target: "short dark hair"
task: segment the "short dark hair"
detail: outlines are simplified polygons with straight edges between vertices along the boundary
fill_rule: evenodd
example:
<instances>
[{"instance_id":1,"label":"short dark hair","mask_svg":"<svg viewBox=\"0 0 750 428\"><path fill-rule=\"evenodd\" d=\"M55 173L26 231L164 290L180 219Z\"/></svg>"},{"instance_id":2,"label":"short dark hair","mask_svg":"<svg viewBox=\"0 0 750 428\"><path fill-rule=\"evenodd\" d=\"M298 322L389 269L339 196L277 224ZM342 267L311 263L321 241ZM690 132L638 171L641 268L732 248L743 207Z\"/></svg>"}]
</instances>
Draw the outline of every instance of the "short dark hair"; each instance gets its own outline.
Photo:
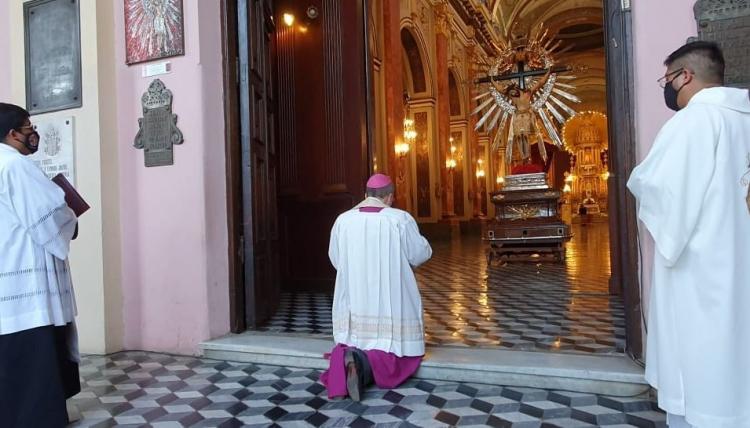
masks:
<instances>
[{"instance_id":1,"label":"short dark hair","mask_svg":"<svg viewBox=\"0 0 750 428\"><path fill-rule=\"evenodd\" d=\"M684 45L669 55L664 62L665 66L669 67L673 65L688 68L701 80L708 83L713 83L724 84L725 60L721 49L715 42L701 41L695 41Z\"/></svg>"},{"instance_id":2,"label":"short dark hair","mask_svg":"<svg viewBox=\"0 0 750 428\"><path fill-rule=\"evenodd\" d=\"M25 121L31 116L24 108L13 104L4 103L0 103L0 141L3 141L11 130L17 129L23 126Z\"/></svg>"},{"instance_id":3,"label":"short dark hair","mask_svg":"<svg viewBox=\"0 0 750 428\"><path fill-rule=\"evenodd\" d=\"M366 195L369 197L374 197L382 199L395 192L395 187L393 183L391 183L381 188L366 188Z\"/></svg>"}]
</instances>

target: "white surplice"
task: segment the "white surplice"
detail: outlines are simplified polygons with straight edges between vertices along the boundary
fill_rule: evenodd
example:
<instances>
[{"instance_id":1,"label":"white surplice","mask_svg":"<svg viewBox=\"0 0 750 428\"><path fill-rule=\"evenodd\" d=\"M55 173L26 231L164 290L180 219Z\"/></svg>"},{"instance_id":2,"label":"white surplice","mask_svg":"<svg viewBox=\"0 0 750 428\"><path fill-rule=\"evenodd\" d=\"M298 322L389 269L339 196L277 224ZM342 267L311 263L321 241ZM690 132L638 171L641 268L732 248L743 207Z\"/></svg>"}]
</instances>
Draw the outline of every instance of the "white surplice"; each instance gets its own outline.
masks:
<instances>
[{"instance_id":1,"label":"white surplice","mask_svg":"<svg viewBox=\"0 0 750 428\"><path fill-rule=\"evenodd\" d=\"M414 218L407 212L389 207L376 198L368 198L355 208L340 215L332 228L329 250L329 257L337 272L332 314L334 338L336 342L365 350L376 349L402 356L422 356L425 350L421 298L412 269L428 260L433 253L425 237L421 236ZM360 212L359 206L383 208L378 212Z\"/></svg>"},{"instance_id":2,"label":"white surplice","mask_svg":"<svg viewBox=\"0 0 750 428\"><path fill-rule=\"evenodd\" d=\"M63 326L73 322L76 314L75 299L67 260L71 241L77 222L75 214L65 203L63 191L55 184L29 159L10 146L0 142L0 336L47 325Z\"/></svg>"},{"instance_id":3,"label":"white surplice","mask_svg":"<svg viewBox=\"0 0 750 428\"><path fill-rule=\"evenodd\" d=\"M646 159L632 173L627 186L638 200L638 216L654 238L656 248L647 327L646 380L658 390L659 407L672 414L685 415L687 422L699 428L735 428L750 427L750 213L746 204L748 159L750 155L750 100L748 91L722 87L705 89L697 93L686 106L664 125Z\"/></svg>"}]
</instances>

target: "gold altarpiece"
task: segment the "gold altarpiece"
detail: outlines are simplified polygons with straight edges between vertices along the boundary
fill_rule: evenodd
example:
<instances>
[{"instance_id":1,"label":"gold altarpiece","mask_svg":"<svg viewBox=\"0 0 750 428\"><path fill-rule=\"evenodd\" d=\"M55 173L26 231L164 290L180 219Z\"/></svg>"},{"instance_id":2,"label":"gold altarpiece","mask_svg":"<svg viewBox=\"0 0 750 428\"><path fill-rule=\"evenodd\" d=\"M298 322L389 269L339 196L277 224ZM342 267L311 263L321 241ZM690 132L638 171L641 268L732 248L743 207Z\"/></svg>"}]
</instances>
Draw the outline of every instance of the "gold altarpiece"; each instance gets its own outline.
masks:
<instances>
[{"instance_id":1,"label":"gold altarpiece","mask_svg":"<svg viewBox=\"0 0 750 428\"><path fill-rule=\"evenodd\" d=\"M574 210L583 205L589 215L607 211L607 180L609 176L607 161L608 146L607 119L606 115L600 112L588 111L579 114L567 121L563 129L563 139L566 149L571 155L571 168L566 178L566 190L570 190L569 195L569 200Z\"/></svg>"}]
</instances>

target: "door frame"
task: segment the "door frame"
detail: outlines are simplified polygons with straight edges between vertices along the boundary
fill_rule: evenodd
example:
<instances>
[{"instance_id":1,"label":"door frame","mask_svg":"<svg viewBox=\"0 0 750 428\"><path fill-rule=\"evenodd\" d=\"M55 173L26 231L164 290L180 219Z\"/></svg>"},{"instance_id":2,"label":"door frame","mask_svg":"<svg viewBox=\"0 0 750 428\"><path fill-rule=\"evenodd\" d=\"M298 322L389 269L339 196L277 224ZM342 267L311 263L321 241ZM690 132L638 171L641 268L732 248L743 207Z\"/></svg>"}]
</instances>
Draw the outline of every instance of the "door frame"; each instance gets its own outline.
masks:
<instances>
[{"instance_id":1,"label":"door frame","mask_svg":"<svg viewBox=\"0 0 750 428\"><path fill-rule=\"evenodd\" d=\"M609 140L609 169L611 173L608 180L609 198L611 266L610 291L623 297L625 309L626 333L626 352L633 360L642 360L643 350L641 291L639 273L638 231L635 201L626 186L630 173L636 165L634 99L635 92L633 62L633 32L630 2L626 0L603 0L606 62L606 74Z\"/></svg>"},{"instance_id":2,"label":"door frame","mask_svg":"<svg viewBox=\"0 0 750 428\"><path fill-rule=\"evenodd\" d=\"M643 343L637 224L635 201L626 188L627 179L637 160L635 149L634 92L632 18L628 0L603 0L604 14L609 141L609 169L611 173L609 178L610 238L612 270L609 290L622 295L625 306L626 332L626 353L635 360L643 359ZM236 0L221 0L226 165L227 171L227 193L230 324L232 333L241 333L247 329L244 279L245 269L242 216L243 203L240 134L238 32Z\"/></svg>"},{"instance_id":3,"label":"door frame","mask_svg":"<svg viewBox=\"0 0 750 428\"><path fill-rule=\"evenodd\" d=\"M241 333L247 329L246 316L245 285L244 281L245 269L245 260L243 236L243 201L242 178L241 125L239 94L239 49L237 0L221 0L221 27L222 43L225 134L225 147L228 243L228 273L230 325L231 333Z\"/></svg>"}]
</instances>

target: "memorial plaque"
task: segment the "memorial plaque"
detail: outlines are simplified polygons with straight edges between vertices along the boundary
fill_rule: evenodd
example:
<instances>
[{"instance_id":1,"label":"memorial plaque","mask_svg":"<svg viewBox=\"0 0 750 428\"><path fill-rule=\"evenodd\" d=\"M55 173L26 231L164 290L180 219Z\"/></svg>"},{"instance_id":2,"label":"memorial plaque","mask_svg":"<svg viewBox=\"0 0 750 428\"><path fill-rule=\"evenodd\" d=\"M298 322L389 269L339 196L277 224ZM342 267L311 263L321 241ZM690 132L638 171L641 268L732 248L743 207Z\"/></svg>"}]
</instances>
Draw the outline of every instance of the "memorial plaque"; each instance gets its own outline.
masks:
<instances>
[{"instance_id":1,"label":"memorial plaque","mask_svg":"<svg viewBox=\"0 0 750 428\"><path fill-rule=\"evenodd\" d=\"M54 117L56 118L34 119L34 128L40 134L39 150L30 157L45 173L50 179L61 173L69 182L75 186L76 182L74 135L73 117Z\"/></svg>"},{"instance_id":2,"label":"memorial plaque","mask_svg":"<svg viewBox=\"0 0 750 428\"><path fill-rule=\"evenodd\" d=\"M173 145L183 143L183 135L177 126L178 115L172 113L172 93L161 80L155 79L149 86L148 90L142 97L143 118L139 118L139 130L135 138L135 147L144 150L145 167L165 166L174 164Z\"/></svg>"},{"instance_id":3,"label":"memorial plaque","mask_svg":"<svg viewBox=\"0 0 750 428\"><path fill-rule=\"evenodd\" d=\"M700 0L695 3L694 10L695 17L698 24L698 39L716 42L723 50L726 63L725 78L727 86L742 87L746 88L750 87L750 0Z\"/></svg>"},{"instance_id":4,"label":"memorial plaque","mask_svg":"<svg viewBox=\"0 0 750 428\"><path fill-rule=\"evenodd\" d=\"M27 109L32 115L42 113L82 106L81 62L80 41L80 17L78 0L36 0L24 3L25 48L26 60L26 95Z\"/></svg>"}]
</instances>

